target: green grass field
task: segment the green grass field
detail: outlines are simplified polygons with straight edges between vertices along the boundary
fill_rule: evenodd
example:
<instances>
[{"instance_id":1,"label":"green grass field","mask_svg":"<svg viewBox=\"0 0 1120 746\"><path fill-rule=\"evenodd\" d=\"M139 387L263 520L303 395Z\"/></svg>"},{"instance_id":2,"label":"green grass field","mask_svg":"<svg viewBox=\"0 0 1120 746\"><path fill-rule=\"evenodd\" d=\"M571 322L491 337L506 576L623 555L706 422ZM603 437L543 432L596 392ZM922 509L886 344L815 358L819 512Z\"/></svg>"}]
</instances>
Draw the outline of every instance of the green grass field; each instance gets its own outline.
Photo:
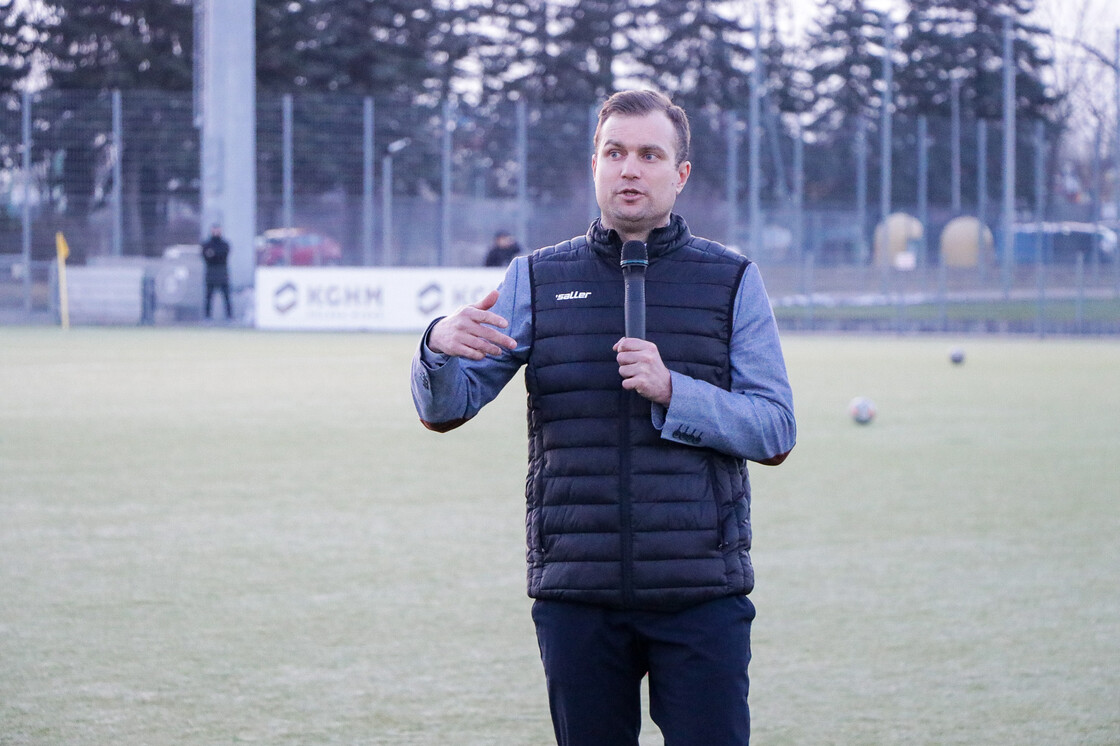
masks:
<instances>
[{"instance_id":1,"label":"green grass field","mask_svg":"<svg viewBox=\"0 0 1120 746\"><path fill-rule=\"evenodd\" d=\"M552 734L523 578L524 403L519 382L466 427L441 437L418 425L407 390L412 336L271 334L223 329L0 328L0 744L548 744ZM800 746L870 744L1118 744L1120 732L1120 342L985 338L826 337L786 335L785 342L799 421L799 446L782 468L753 467L757 618L753 633L752 704L755 744ZM845 405L856 394L874 398L880 415L866 428L850 422ZM947 350L958 343L968 351L965 365L951 366ZM655 727L647 723L642 743L659 743Z\"/></svg>"}]
</instances>

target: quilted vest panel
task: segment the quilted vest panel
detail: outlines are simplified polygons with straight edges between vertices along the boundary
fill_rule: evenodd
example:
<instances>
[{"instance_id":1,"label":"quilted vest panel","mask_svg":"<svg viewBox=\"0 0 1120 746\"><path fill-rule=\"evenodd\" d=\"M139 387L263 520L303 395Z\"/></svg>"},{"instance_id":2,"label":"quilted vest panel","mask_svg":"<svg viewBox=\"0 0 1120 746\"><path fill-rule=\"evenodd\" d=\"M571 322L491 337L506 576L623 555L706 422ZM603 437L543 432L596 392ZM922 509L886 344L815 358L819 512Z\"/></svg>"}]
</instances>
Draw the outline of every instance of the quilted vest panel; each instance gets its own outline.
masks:
<instances>
[{"instance_id":1,"label":"quilted vest panel","mask_svg":"<svg viewBox=\"0 0 1120 746\"><path fill-rule=\"evenodd\" d=\"M534 338L525 378L529 396L529 470L526 489L529 596L584 602L627 608L672 609L724 596L749 592L754 583L750 560L749 485L744 461L709 450L664 441L651 422L651 404L643 397L623 389L612 347L624 334L623 277L617 261L578 239L533 253L530 259ZM729 389L730 383L729 341L735 297L747 260L715 244L689 236L686 244L652 259L646 275L647 333L671 370Z\"/></svg>"}]
</instances>

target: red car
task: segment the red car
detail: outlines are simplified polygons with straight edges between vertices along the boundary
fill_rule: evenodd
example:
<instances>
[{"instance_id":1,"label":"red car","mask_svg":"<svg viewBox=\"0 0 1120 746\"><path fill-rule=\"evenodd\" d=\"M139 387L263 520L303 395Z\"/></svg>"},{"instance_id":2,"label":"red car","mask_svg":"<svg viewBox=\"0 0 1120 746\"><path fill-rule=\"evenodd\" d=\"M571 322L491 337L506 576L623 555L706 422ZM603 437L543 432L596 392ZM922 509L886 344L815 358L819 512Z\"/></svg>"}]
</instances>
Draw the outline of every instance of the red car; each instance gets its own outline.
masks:
<instances>
[{"instance_id":1,"label":"red car","mask_svg":"<svg viewBox=\"0 0 1120 746\"><path fill-rule=\"evenodd\" d=\"M342 254L340 245L330 237L300 228L281 228L267 230L255 239L255 245L258 265L269 266L320 266L341 264Z\"/></svg>"}]
</instances>

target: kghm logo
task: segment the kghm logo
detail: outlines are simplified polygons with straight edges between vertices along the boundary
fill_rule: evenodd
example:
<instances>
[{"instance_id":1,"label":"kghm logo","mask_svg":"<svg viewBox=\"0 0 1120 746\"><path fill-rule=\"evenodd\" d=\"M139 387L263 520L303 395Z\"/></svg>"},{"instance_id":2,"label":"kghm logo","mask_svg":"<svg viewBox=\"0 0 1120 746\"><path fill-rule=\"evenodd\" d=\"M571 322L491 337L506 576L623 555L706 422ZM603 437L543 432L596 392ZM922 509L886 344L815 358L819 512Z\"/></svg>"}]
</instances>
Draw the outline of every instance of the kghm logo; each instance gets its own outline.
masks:
<instances>
[{"instance_id":1,"label":"kghm logo","mask_svg":"<svg viewBox=\"0 0 1120 746\"><path fill-rule=\"evenodd\" d=\"M560 293L555 296L556 301L578 300L582 300L590 297L591 293L590 291L570 291L565 293Z\"/></svg>"},{"instance_id":2,"label":"kghm logo","mask_svg":"<svg viewBox=\"0 0 1120 746\"><path fill-rule=\"evenodd\" d=\"M281 314L285 314L292 310L297 304L298 300L298 290L294 283L287 282L275 289L273 297L274 308Z\"/></svg>"},{"instance_id":3,"label":"kghm logo","mask_svg":"<svg viewBox=\"0 0 1120 746\"><path fill-rule=\"evenodd\" d=\"M426 316L434 313L443 308L452 308L476 302L485 296L490 289L488 285L452 284L444 286L437 282L431 282L418 291L416 298L417 308L420 313Z\"/></svg>"},{"instance_id":4,"label":"kghm logo","mask_svg":"<svg viewBox=\"0 0 1120 746\"><path fill-rule=\"evenodd\" d=\"M437 283L430 283L418 292L417 299L417 308L423 314L430 314L437 310L443 303L443 288Z\"/></svg>"}]
</instances>

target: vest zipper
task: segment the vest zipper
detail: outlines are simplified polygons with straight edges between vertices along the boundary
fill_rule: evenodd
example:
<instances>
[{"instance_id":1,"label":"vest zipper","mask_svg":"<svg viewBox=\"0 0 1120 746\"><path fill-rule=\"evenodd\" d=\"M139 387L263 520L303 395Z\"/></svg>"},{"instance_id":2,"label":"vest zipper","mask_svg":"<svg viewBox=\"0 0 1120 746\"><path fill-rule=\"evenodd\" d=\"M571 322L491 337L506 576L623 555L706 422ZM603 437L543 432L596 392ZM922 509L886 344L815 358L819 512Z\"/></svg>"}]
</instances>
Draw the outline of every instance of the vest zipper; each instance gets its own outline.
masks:
<instances>
[{"instance_id":1,"label":"vest zipper","mask_svg":"<svg viewBox=\"0 0 1120 746\"><path fill-rule=\"evenodd\" d=\"M619 481L620 541L621 583L622 601L627 606L632 606L634 599L633 576L633 544L632 529L631 440L630 415L631 398L638 395L624 389L620 391L619 418Z\"/></svg>"}]
</instances>

